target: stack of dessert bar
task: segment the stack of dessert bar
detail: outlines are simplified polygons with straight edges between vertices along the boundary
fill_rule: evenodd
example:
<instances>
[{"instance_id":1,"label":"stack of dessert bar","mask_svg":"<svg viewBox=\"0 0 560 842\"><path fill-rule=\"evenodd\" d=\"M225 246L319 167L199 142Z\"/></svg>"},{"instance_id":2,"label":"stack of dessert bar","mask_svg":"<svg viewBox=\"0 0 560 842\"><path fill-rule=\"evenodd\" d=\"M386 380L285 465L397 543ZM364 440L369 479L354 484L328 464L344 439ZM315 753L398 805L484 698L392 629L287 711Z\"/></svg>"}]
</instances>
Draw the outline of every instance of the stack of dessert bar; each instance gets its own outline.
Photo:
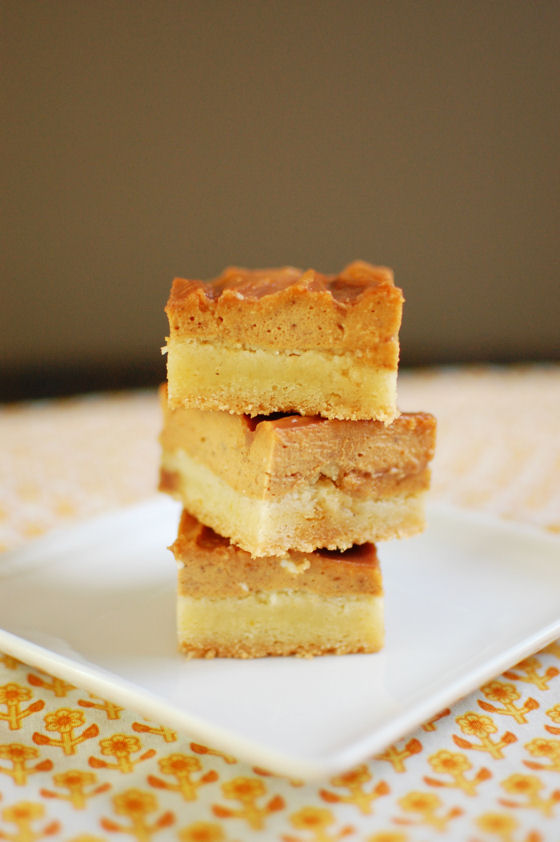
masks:
<instances>
[{"instance_id":1,"label":"stack of dessert bar","mask_svg":"<svg viewBox=\"0 0 560 842\"><path fill-rule=\"evenodd\" d=\"M163 417L160 489L178 498L184 507L173 550L178 566L177 611L179 646L187 655L199 657L253 657L296 654L308 656L331 653L374 652L383 645L383 591L375 542L416 534L424 527L424 496L429 484L429 463L434 451L435 421L428 413L398 413L397 402L398 337L403 299L390 270L355 261L336 276L288 268L253 271L231 267L211 283L175 279L166 309L171 332L167 342L168 382L161 390Z\"/></svg>"}]
</instances>

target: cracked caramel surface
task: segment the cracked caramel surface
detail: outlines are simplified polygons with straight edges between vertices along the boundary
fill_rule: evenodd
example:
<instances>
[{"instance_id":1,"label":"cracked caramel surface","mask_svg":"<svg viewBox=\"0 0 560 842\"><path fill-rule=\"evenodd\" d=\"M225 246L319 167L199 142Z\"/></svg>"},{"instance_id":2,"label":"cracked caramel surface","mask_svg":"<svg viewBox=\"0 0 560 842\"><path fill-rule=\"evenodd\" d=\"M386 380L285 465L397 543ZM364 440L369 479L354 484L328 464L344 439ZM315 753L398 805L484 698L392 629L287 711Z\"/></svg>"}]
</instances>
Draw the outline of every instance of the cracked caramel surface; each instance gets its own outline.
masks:
<instances>
[{"instance_id":1,"label":"cracked caramel surface","mask_svg":"<svg viewBox=\"0 0 560 842\"><path fill-rule=\"evenodd\" d=\"M252 270L229 266L218 278L207 282L178 278L174 280L166 308L170 329L168 348L172 349L174 341L189 338L205 343L217 343L233 348L282 350L287 351L324 350L334 354L355 351L369 356L372 363L390 368L396 367L398 360L398 332L401 324L403 298L402 291L394 285L393 274L390 269L356 261L335 275L326 275L311 269L304 271L291 267Z\"/></svg>"},{"instance_id":2,"label":"cracked caramel surface","mask_svg":"<svg viewBox=\"0 0 560 842\"><path fill-rule=\"evenodd\" d=\"M248 593L276 591L308 591L324 596L340 596L346 594L380 595L382 591L381 575L375 544L356 545L345 551L316 550L308 553L290 551L281 556L255 558L203 524L184 510L182 514L177 538L171 549L179 565L178 580L179 593L197 598L203 596L214 598L231 597L241 598Z\"/></svg>"}]
</instances>

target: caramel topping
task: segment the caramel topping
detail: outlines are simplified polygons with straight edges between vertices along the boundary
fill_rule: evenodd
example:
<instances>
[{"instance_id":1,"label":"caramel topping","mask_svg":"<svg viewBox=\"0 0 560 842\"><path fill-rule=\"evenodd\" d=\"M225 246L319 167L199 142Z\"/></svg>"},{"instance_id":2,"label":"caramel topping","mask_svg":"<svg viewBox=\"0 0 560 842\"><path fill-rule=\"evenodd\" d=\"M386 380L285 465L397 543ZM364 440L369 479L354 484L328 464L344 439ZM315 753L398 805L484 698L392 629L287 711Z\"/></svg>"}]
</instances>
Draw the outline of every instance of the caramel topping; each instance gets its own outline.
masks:
<instances>
[{"instance_id":1,"label":"caramel topping","mask_svg":"<svg viewBox=\"0 0 560 842\"><path fill-rule=\"evenodd\" d=\"M258 426L263 423L267 423L276 428L281 429L301 427L322 423L326 420L319 416L304 416L292 413L283 413L277 412L266 415L260 415L252 416L244 415L243 420L250 432L255 432Z\"/></svg>"},{"instance_id":2,"label":"caramel topping","mask_svg":"<svg viewBox=\"0 0 560 842\"><path fill-rule=\"evenodd\" d=\"M288 267L252 270L236 267L228 267L218 278L205 282L176 279L174 293L180 298L199 290L210 300L216 300L223 296L245 299L259 299L276 293L291 287L305 289L314 292L326 292L331 294L334 299L342 303L350 303L368 288L382 286L393 286L393 275L391 270L385 267L374 266L362 261L356 261L347 266L337 275L325 275L310 269L304 272L294 267Z\"/></svg>"}]
</instances>

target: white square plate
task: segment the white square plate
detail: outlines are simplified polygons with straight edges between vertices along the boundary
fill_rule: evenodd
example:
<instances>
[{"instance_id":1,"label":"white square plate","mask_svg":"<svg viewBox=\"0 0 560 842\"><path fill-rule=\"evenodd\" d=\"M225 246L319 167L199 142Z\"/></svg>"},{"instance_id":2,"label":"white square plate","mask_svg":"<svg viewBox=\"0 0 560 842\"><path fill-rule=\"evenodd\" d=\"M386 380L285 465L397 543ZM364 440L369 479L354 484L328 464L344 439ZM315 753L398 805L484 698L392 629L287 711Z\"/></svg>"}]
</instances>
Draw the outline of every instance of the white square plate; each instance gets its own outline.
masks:
<instances>
[{"instance_id":1,"label":"white square plate","mask_svg":"<svg viewBox=\"0 0 560 842\"><path fill-rule=\"evenodd\" d=\"M178 506L162 496L145 503L48 536L0 558L0 650L167 725L187 732L191 737L275 772L311 779L329 775L349 767L378 752L490 678L560 636L560 541L552 536L448 508L430 507L426 532L417 538L391 542L380 547L386 597L386 647L380 654L320 657L315 659L273 658L250 661L185 659L175 651L175 562L166 547L174 540L179 516Z\"/></svg>"}]
</instances>

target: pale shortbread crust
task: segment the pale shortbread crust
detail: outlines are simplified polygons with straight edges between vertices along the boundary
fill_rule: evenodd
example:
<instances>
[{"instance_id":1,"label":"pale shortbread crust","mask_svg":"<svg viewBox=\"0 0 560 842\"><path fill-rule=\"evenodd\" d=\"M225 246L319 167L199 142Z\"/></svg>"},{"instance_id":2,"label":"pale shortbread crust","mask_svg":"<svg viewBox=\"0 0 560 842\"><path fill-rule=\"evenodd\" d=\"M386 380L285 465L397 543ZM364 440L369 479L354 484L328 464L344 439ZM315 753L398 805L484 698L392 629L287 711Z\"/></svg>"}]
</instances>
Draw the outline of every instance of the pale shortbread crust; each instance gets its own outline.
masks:
<instances>
[{"instance_id":1,"label":"pale shortbread crust","mask_svg":"<svg viewBox=\"0 0 560 842\"><path fill-rule=\"evenodd\" d=\"M269 414L278 411L352 420L373 419L389 423L399 414L396 406L397 370L374 365L358 353L335 354L315 350L292 352L227 347L184 338L170 338L167 349L168 392L170 405L219 410L248 415Z\"/></svg>"},{"instance_id":2,"label":"pale shortbread crust","mask_svg":"<svg viewBox=\"0 0 560 842\"><path fill-rule=\"evenodd\" d=\"M424 528L424 490L406 496L394 494L387 498L354 497L336 486L329 478L323 477L315 484L299 488L273 501L264 501L240 494L214 473L181 450L162 454L162 470L175 475L176 485L172 492L192 515L254 556L280 555L291 549L306 552L322 547L330 549L345 549L353 545L405 537L418 533Z\"/></svg>"},{"instance_id":3,"label":"pale shortbread crust","mask_svg":"<svg viewBox=\"0 0 560 842\"><path fill-rule=\"evenodd\" d=\"M192 657L222 657L253 658L274 655L290 655L311 656L329 654L343 654L378 651L384 644L383 596L362 595L348 595L340 597L323 597L309 592L279 591L250 594L241 598L196 599L179 593L177 601L177 625L180 650Z\"/></svg>"}]
</instances>

